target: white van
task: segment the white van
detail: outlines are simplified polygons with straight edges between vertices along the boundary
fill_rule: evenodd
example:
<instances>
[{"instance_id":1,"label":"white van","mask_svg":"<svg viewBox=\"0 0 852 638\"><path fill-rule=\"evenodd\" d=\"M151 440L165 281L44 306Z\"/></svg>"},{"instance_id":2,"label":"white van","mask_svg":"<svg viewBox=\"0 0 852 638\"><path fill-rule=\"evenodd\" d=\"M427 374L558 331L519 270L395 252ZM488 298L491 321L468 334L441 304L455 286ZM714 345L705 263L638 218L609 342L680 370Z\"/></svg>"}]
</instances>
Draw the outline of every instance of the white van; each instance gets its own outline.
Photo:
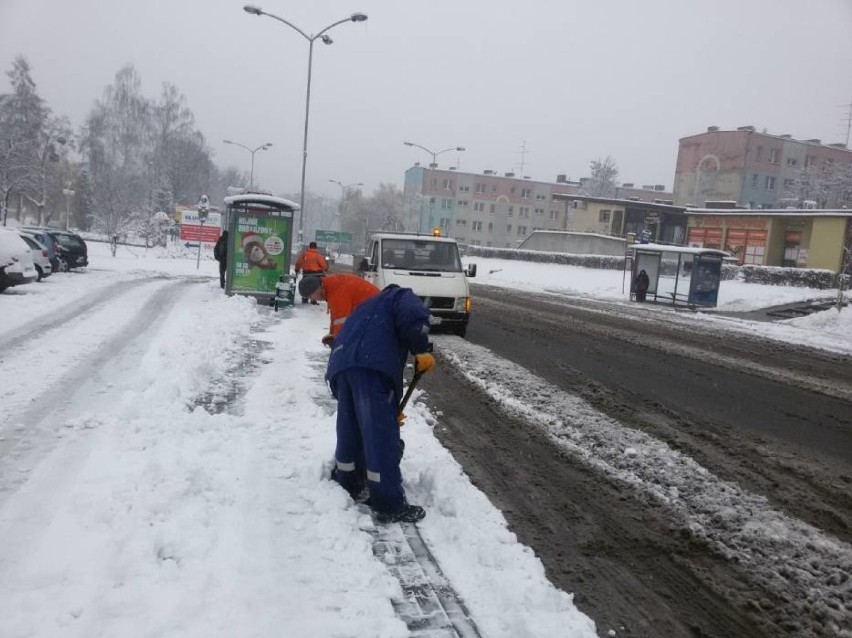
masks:
<instances>
[{"instance_id":1,"label":"white van","mask_svg":"<svg viewBox=\"0 0 852 638\"><path fill-rule=\"evenodd\" d=\"M381 289L391 284L411 288L429 308L433 318L433 328L450 331L461 336L465 335L471 312L471 300L467 278L476 276L476 265L472 264L463 270L456 239L430 235L394 233L375 233L370 240L367 256L361 262L358 268L363 277Z\"/></svg>"}]
</instances>

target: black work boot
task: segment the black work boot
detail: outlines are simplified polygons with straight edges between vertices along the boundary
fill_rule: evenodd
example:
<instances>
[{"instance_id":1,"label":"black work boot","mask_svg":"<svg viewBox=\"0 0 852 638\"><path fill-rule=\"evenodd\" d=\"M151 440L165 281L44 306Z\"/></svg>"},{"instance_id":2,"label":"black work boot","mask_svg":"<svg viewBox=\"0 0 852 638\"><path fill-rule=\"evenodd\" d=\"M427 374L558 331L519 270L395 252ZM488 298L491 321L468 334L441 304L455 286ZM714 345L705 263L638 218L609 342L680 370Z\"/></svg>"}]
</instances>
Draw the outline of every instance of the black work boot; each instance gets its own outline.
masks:
<instances>
[{"instance_id":1,"label":"black work boot","mask_svg":"<svg viewBox=\"0 0 852 638\"><path fill-rule=\"evenodd\" d=\"M376 518L378 522L383 524L399 522L415 523L421 520L425 517L425 511L422 507L410 504L406 504L401 511L394 514L383 512L376 512Z\"/></svg>"}]
</instances>

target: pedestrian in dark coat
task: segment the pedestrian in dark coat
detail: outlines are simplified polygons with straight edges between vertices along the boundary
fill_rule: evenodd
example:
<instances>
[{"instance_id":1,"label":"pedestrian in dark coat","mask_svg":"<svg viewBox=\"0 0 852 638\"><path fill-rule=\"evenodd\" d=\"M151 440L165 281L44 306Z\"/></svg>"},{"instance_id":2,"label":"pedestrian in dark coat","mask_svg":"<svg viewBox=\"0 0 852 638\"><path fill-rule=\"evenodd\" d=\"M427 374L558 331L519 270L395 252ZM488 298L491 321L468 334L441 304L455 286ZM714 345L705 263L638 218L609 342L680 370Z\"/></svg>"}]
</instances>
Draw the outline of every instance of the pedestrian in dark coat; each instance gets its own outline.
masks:
<instances>
[{"instance_id":1,"label":"pedestrian in dark coat","mask_svg":"<svg viewBox=\"0 0 852 638\"><path fill-rule=\"evenodd\" d=\"M402 484L400 461L399 405L403 394L403 373L408 353L415 355L416 369L422 372L431 370L435 363L428 336L430 312L424 303L409 289L391 285L377 295L361 303L349 317L335 339L326 374L332 393L338 401L336 463L333 478L355 498L363 488L363 475L369 489L369 504L380 522L406 521L415 523L426 515L422 507L408 504Z\"/></svg>"},{"instance_id":2,"label":"pedestrian in dark coat","mask_svg":"<svg viewBox=\"0 0 852 638\"><path fill-rule=\"evenodd\" d=\"M650 283L649 277L643 268L636 277L635 288L636 300L640 302L645 302L647 291L649 287Z\"/></svg>"},{"instance_id":3,"label":"pedestrian in dark coat","mask_svg":"<svg viewBox=\"0 0 852 638\"><path fill-rule=\"evenodd\" d=\"M214 257L219 263L220 288L225 288L225 276L227 268L228 240L228 231L226 230L221 234L214 247Z\"/></svg>"}]
</instances>

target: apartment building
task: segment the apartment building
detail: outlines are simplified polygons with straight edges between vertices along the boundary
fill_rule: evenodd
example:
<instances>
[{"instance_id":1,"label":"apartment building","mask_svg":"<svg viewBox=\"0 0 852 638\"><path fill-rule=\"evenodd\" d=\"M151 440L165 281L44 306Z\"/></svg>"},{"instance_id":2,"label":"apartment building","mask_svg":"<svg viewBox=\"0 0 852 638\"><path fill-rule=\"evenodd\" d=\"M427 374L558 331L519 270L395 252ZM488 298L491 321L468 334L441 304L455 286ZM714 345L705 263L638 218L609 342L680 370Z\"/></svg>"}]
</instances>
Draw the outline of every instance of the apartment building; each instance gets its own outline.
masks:
<instances>
[{"instance_id":1,"label":"apartment building","mask_svg":"<svg viewBox=\"0 0 852 638\"><path fill-rule=\"evenodd\" d=\"M405 172L403 213L408 229L428 232L439 226L445 235L456 238L459 242L492 247L512 247L534 230L565 230L566 210L564 203L553 201L554 194L569 194L579 192L580 184L558 176L556 182L544 182L516 176L511 172L500 175L490 170L476 173L426 167L415 164Z\"/></svg>"},{"instance_id":2,"label":"apartment building","mask_svg":"<svg viewBox=\"0 0 852 638\"><path fill-rule=\"evenodd\" d=\"M852 166L852 153L843 143L823 144L820 139L797 140L789 134L778 135L759 132L752 126L745 126L732 130L722 130L712 125L704 133L680 138L672 202L676 205L703 206L708 202L727 202L731 205L754 209L786 207L786 203L796 199L797 181L804 169L835 170ZM830 201L818 205L840 205Z\"/></svg>"}]
</instances>

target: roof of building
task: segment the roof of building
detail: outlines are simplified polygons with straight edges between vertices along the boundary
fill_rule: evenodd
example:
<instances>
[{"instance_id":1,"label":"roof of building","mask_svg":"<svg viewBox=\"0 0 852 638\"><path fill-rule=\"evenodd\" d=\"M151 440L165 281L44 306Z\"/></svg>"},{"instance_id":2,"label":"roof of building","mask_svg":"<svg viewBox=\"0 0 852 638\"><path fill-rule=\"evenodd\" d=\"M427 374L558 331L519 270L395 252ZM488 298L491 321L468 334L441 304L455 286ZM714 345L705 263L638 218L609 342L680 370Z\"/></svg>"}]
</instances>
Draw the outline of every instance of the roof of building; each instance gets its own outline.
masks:
<instances>
[{"instance_id":1,"label":"roof of building","mask_svg":"<svg viewBox=\"0 0 852 638\"><path fill-rule=\"evenodd\" d=\"M680 141L709 134L722 133L749 133L766 137L774 138L780 141L786 141L812 145L852 153L852 149L847 148L845 144L841 143L824 143L820 140L815 138L811 139L797 139L789 134L776 134L759 131L754 126L745 126L734 129L721 129L718 127L710 127L705 131L682 137Z\"/></svg>"},{"instance_id":2,"label":"roof of building","mask_svg":"<svg viewBox=\"0 0 852 638\"><path fill-rule=\"evenodd\" d=\"M700 247L682 246L649 243L645 244L639 243L627 246L631 249L635 250L645 250L655 252L686 254L696 255L697 254L717 254L726 257L731 256L729 252L717 249Z\"/></svg>"},{"instance_id":3,"label":"roof of building","mask_svg":"<svg viewBox=\"0 0 852 638\"><path fill-rule=\"evenodd\" d=\"M686 207L630 199L598 197L584 195L561 193L554 193L552 197L555 200L575 200L625 206L636 207L663 212L683 212Z\"/></svg>"},{"instance_id":4,"label":"roof of building","mask_svg":"<svg viewBox=\"0 0 852 638\"><path fill-rule=\"evenodd\" d=\"M264 194L250 193L228 196L224 198L225 203L229 205L239 203L257 203L270 204L285 207L297 212L300 208L299 204L286 199Z\"/></svg>"},{"instance_id":5,"label":"roof of building","mask_svg":"<svg viewBox=\"0 0 852 638\"><path fill-rule=\"evenodd\" d=\"M759 209L737 208L728 209L712 208L701 208L687 207L685 211L686 215L708 215L731 216L778 216L801 217L852 217L852 209Z\"/></svg>"}]
</instances>

